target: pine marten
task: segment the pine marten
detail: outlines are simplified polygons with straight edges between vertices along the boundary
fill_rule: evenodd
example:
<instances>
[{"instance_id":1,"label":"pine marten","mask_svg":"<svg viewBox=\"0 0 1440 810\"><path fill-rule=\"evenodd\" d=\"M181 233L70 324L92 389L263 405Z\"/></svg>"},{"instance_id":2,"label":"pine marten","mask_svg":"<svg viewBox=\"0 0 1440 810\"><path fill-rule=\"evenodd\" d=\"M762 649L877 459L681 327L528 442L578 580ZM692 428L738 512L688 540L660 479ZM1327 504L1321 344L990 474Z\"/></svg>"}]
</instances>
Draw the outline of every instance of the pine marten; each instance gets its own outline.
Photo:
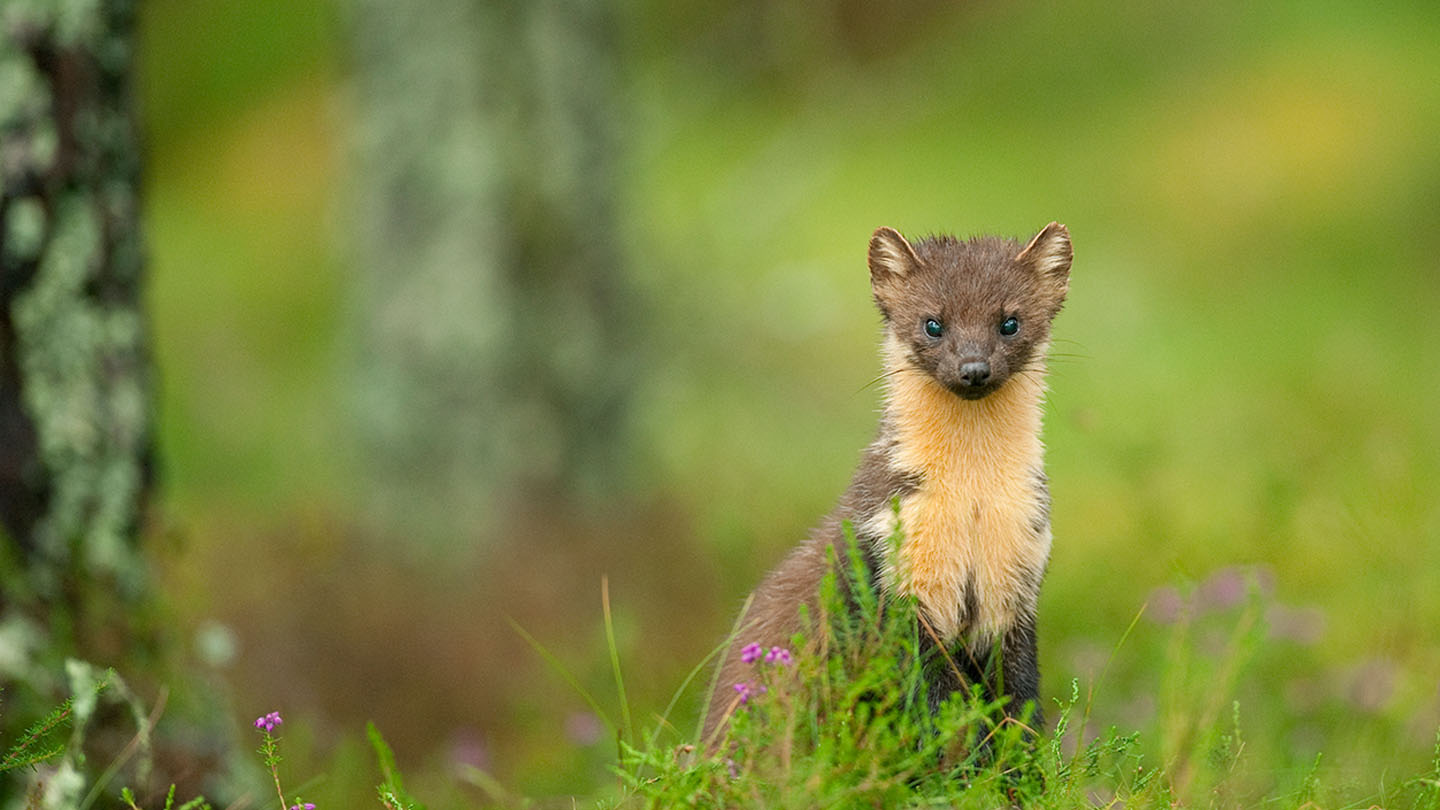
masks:
<instances>
[{"instance_id":1,"label":"pine marten","mask_svg":"<svg viewBox=\"0 0 1440 810\"><path fill-rule=\"evenodd\" d=\"M868 262L874 300L882 316L885 399L877 437L870 445L836 509L757 587L721 664L701 739L712 745L734 706L733 685L746 679L749 666L741 660L741 645L784 646L801 627L801 603L815 607L830 547L841 561L848 555L844 527L851 526L872 580L880 593L911 593L934 636L922 631L922 645L933 655L937 638L954 666L927 667L927 699L933 710L954 691L982 682L993 699L1008 695L1007 714L1042 726L1036 641L1036 601L1051 547L1050 504L1040 433L1046 357L1052 322L1065 300L1073 252L1066 226L1051 222L1027 243L989 236L964 240L942 235L910 243L893 228L878 228L869 243ZM900 542L897 550L889 548L898 517Z\"/></svg>"}]
</instances>

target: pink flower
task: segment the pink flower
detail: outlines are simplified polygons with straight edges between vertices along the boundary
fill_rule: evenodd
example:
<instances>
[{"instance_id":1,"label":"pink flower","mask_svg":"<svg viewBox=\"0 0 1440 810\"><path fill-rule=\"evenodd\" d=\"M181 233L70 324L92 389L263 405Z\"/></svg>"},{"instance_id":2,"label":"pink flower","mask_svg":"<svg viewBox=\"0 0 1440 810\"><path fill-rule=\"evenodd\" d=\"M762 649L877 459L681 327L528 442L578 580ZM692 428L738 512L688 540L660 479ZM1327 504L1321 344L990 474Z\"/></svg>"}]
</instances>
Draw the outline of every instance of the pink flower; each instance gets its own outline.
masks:
<instances>
[{"instance_id":1,"label":"pink flower","mask_svg":"<svg viewBox=\"0 0 1440 810\"><path fill-rule=\"evenodd\" d=\"M741 659L743 663L752 664L761 658L763 653L763 649L760 644L753 642L743 647L741 651Z\"/></svg>"},{"instance_id":2,"label":"pink flower","mask_svg":"<svg viewBox=\"0 0 1440 810\"><path fill-rule=\"evenodd\" d=\"M271 712L254 720L254 727L258 730L262 730L267 733L271 732L283 723L283 719L278 712Z\"/></svg>"},{"instance_id":3,"label":"pink flower","mask_svg":"<svg viewBox=\"0 0 1440 810\"><path fill-rule=\"evenodd\" d=\"M733 685L734 691L739 695L741 704L748 703L750 697L763 694L767 691L765 685L756 685L750 682L739 682Z\"/></svg>"},{"instance_id":4,"label":"pink flower","mask_svg":"<svg viewBox=\"0 0 1440 810\"><path fill-rule=\"evenodd\" d=\"M791 664L793 659L789 650L785 648L774 646L765 654L764 659L766 663L777 663L783 666L787 666Z\"/></svg>"}]
</instances>

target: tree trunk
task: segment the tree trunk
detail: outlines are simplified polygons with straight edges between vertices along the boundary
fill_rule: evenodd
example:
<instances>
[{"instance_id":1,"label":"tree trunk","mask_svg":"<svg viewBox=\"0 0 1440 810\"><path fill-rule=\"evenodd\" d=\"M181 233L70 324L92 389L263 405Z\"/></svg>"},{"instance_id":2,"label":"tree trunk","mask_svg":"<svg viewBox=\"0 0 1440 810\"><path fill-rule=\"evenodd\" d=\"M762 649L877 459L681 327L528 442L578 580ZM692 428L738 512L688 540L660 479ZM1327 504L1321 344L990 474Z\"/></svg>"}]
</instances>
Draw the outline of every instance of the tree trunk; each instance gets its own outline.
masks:
<instances>
[{"instance_id":1,"label":"tree trunk","mask_svg":"<svg viewBox=\"0 0 1440 810\"><path fill-rule=\"evenodd\" d=\"M123 601L141 598L146 579L135 536L150 481L150 377L141 302L142 254L138 224L139 149L133 117L130 78L132 16L129 2L104 2L86 16L42 11L40 5L6 16L6 50L0 60L6 83L0 125L4 194L0 204L0 492L0 520L14 554L24 561L27 587L39 600L64 600L69 592L90 584L108 584Z\"/></svg>"},{"instance_id":2,"label":"tree trunk","mask_svg":"<svg viewBox=\"0 0 1440 810\"><path fill-rule=\"evenodd\" d=\"M0 13L0 386L0 684L26 687L6 690L1 718L7 747L42 704L55 702L71 689L62 675L65 659L78 658L105 666L143 660L149 647L136 618L147 599L147 572L136 537L151 481L151 378L141 297L143 261L138 222L139 147L132 108L133 13L130 1L102 0L88 4L7 3Z\"/></svg>"},{"instance_id":3,"label":"tree trunk","mask_svg":"<svg viewBox=\"0 0 1440 810\"><path fill-rule=\"evenodd\" d=\"M613 482L624 451L626 402L634 371L626 358L633 317L621 273L616 211L618 60L614 25L606 4L571 0L495 4L474 0L395 4L384 0L354 0L354 99L358 109L356 264L362 273L356 336L364 351L358 380L372 503L389 534L463 540L497 524L493 514L516 494L594 495Z\"/></svg>"}]
</instances>

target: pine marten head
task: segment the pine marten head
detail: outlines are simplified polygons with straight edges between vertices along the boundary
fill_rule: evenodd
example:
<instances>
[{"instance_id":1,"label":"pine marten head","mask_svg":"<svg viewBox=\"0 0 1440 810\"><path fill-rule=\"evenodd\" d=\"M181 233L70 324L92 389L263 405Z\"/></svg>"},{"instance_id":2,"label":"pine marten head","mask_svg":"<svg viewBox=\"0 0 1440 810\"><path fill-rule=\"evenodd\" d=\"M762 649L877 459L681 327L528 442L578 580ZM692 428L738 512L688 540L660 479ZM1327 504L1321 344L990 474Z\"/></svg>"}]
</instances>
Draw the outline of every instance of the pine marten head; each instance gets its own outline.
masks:
<instances>
[{"instance_id":1,"label":"pine marten head","mask_svg":"<svg viewBox=\"0 0 1440 810\"><path fill-rule=\"evenodd\" d=\"M871 238L868 259L874 298L883 316L887 333L909 362L964 399L979 399L1001 388L1010 377L1041 359L1050 335L1051 322L1061 308L1067 291L1072 249L1066 226L1051 222L1024 246L1018 241L987 236L963 241L947 235L923 239L911 244L897 230L881 227Z\"/></svg>"}]
</instances>

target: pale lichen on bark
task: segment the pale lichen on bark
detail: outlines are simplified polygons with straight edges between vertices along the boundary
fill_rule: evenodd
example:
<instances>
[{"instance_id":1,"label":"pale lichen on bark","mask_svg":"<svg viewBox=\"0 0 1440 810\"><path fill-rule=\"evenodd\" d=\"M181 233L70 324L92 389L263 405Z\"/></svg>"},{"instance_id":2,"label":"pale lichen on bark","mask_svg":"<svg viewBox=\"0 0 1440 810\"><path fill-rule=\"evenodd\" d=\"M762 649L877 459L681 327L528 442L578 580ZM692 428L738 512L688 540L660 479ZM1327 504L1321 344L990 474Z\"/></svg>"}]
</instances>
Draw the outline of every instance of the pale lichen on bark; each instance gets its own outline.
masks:
<instances>
[{"instance_id":1,"label":"pale lichen on bark","mask_svg":"<svg viewBox=\"0 0 1440 810\"><path fill-rule=\"evenodd\" d=\"M622 264L619 194L620 57L613 9L577 0L539 0L514 5L448 0L418 5L352 0L353 102L356 109L355 178L357 401L370 484L365 505L393 535L468 540L517 494L538 491L567 498L613 492L628 449L627 416L639 365L634 356L637 315Z\"/></svg>"},{"instance_id":2,"label":"pale lichen on bark","mask_svg":"<svg viewBox=\"0 0 1440 810\"><path fill-rule=\"evenodd\" d=\"M53 598L67 579L98 577L135 596L144 588L144 565L135 539L148 479L150 440L150 381L144 321L139 308L142 258L138 228L139 147L133 117L131 91L132 3L107 0L48 2L16 0L0 13L5 45L0 58L0 177L5 185L0 220L0 409L6 447L0 449L3 486L17 490L6 496L1 521L10 540L23 551L28 584L40 598Z\"/></svg>"}]
</instances>

